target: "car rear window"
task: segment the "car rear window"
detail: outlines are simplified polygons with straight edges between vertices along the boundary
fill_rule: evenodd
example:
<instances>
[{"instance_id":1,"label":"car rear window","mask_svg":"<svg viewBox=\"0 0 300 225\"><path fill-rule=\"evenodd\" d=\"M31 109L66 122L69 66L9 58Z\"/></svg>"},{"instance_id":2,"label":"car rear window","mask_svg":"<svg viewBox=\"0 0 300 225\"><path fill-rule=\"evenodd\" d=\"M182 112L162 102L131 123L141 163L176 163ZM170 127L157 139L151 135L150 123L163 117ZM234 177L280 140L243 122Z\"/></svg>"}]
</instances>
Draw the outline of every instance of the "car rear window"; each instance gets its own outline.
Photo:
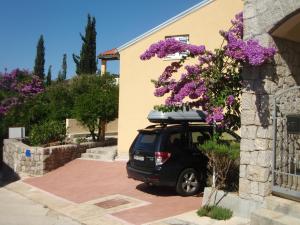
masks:
<instances>
[{"instance_id":1,"label":"car rear window","mask_svg":"<svg viewBox=\"0 0 300 225\"><path fill-rule=\"evenodd\" d=\"M147 151L154 152L155 150L156 145L158 136L158 134L154 133L140 133L135 144L134 149L137 150Z\"/></svg>"}]
</instances>

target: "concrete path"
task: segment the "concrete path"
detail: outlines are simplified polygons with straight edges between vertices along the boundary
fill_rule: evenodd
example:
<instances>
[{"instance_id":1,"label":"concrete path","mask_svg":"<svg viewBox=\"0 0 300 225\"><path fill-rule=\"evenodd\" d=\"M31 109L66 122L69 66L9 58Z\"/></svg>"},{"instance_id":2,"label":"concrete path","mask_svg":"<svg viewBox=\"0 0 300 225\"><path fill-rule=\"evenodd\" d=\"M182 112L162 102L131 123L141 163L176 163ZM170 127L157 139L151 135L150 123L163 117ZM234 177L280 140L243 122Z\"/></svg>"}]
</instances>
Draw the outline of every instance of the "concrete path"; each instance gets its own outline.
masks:
<instances>
[{"instance_id":1,"label":"concrete path","mask_svg":"<svg viewBox=\"0 0 300 225\"><path fill-rule=\"evenodd\" d=\"M79 225L80 223L75 221L68 217L62 215L44 206L26 198L14 192L8 190L4 188L0 188L0 225L42 225L40 224L47 225Z\"/></svg>"}]
</instances>

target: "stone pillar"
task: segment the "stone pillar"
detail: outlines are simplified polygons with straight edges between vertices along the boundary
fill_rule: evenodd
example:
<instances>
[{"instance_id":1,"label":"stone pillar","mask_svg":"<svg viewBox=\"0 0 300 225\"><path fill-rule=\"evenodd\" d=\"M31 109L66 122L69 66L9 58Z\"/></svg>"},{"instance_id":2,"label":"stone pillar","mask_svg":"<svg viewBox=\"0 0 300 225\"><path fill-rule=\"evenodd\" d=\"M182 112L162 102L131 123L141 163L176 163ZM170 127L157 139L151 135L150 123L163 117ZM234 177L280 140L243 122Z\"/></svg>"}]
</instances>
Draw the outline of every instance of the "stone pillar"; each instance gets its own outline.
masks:
<instances>
[{"instance_id":1,"label":"stone pillar","mask_svg":"<svg viewBox=\"0 0 300 225\"><path fill-rule=\"evenodd\" d=\"M103 59L101 61L101 75L105 74L106 72L107 64L107 60Z\"/></svg>"},{"instance_id":2,"label":"stone pillar","mask_svg":"<svg viewBox=\"0 0 300 225\"><path fill-rule=\"evenodd\" d=\"M271 112L271 103L272 95L266 87L268 86L272 86L272 82L268 80L264 80L260 78L262 70L256 69L246 68L243 74L245 85L242 95L241 106L241 137L240 172L239 193L242 198L251 199L258 201L263 201L263 198L271 193L271 174L272 152L272 129Z\"/></svg>"},{"instance_id":3,"label":"stone pillar","mask_svg":"<svg viewBox=\"0 0 300 225\"><path fill-rule=\"evenodd\" d=\"M258 68L245 68L242 75L244 80L244 86L241 98L241 143L239 193L240 197L257 201L262 202L266 196L271 193L271 184L272 178L271 173L272 159L273 131L272 121L273 103L273 97L275 93L295 85L299 85L300 63L298 59L300 54L300 44L276 38L270 36L269 31L284 18L300 8L300 1L286 0L244 0L244 40L255 39L265 46L273 45L277 47L278 51L273 62L271 62Z\"/></svg>"}]
</instances>

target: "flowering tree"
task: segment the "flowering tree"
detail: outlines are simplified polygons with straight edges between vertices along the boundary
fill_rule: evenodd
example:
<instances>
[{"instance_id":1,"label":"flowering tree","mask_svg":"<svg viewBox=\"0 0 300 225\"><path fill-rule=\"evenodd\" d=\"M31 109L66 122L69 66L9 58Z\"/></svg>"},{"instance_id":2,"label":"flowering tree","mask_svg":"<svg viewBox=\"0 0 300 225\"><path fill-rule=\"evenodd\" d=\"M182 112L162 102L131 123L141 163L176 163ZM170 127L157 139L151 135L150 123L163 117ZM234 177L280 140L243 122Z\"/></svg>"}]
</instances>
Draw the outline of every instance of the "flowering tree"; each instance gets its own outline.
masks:
<instances>
[{"instance_id":1,"label":"flowering tree","mask_svg":"<svg viewBox=\"0 0 300 225\"><path fill-rule=\"evenodd\" d=\"M159 110L166 111L188 108L201 107L207 115L206 119L208 123L214 123L219 122L220 126L235 130L239 128L240 124L240 97L242 85L241 71L243 64L248 64L252 66L260 66L272 58L276 51L273 47L267 48L262 46L255 40L243 41L243 15L239 12L231 22L233 26L227 31L220 31L220 35L224 38L223 42L219 48L212 51L206 49L204 45L199 46L183 43L174 39L167 39L153 44L139 57L143 60L148 60L154 57L163 58L170 54L183 52L187 53L182 59L167 66L157 80L153 80L155 87L154 95L158 97L167 96L164 105L154 107ZM185 65L186 59L199 57L197 61L194 65ZM180 70L185 64L184 71L179 79L175 79L173 75Z\"/></svg>"},{"instance_id":2,"label":"flowering tree","mask_svg":"<svg viewBox=\"0 0 300 225\"><path fill-rule=\"evenodd\" d=\"M44 90L43 81L39 77L32 75L26 70L20 70L16 69L8 73L0 73L0 116L2 116L9 112L10 109L15 106L22 103L27 99L32 97Z\"/></svg>"}]
</instances>

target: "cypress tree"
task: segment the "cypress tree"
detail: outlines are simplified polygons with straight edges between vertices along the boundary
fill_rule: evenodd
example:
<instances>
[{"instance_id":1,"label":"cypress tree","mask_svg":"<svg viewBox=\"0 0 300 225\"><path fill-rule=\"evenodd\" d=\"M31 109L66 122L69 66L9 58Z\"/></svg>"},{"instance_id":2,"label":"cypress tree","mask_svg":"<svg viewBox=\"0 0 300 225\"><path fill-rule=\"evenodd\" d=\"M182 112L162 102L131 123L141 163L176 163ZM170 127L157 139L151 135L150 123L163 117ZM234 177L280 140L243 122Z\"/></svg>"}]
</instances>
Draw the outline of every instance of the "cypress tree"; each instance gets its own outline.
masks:
<instances>
[{"instance_id":1,"label":"cypress tree","mask_svg":"<svg viewBox=\"0 0 300 225\"><path fill-rule=\"evenodd\" d=\"M63 56L62 67L61 65L61 70L59 70L57 77L57 81L59 81L59 82L64 80L66 79L67 69L67 56L65 53Z\"/></svg>"},{"instance_id":2,"label":"cypress tree","mask_svg":"<svg viewBox=\"0 0 300 225\"><path fill-rule=\"evenodd\" d=\"M45 58L45 53L44 42L43 35L41 35L38 42L37 46L37 50L36 55L34 69L34 74L41 78L43 81L45 76L44 70Z\"/></svg>"},{"instance_id":3,"label":"cypress tree","mask_svg":"<svg viewBox=\"0 0 300 225\"><path fill-rule=\"evenodd\" d=\"M52 77L52 71L51 73L52 66L50 65L48 69L46 80L46 85L49 86L51 85Z\"/></svg>"},{"instance_id":4,"label":"cypress tree","mask_svg":"<svg viewBox=\"0 0 300 225\"><path fill-rule=\"evenodd\" d=\"M63 81L63 76L61 70L59 70L57 77L57 81L59 82Z\"/></svg>"},{"instance_id":5,"label":"cypress tree","mask_svg":"<svg viewBox=\"0 0 300 225\"><path fill-rule=\"evenodd\" d=\"M63 55L62 70L62 76L63 80L65 80L67 75L67 55L65 54Z\"/></svg>"},{"instance_id":6,"label":"cypress tree","mask_svg":"<svg viewBox=\"0 0 300 225\"><path fill-rule=\"evenodd\" d=\"M83 42L82 47L80 52L80 56L73 54L73 59L76 65L76 72L78 75L83 74L95 74L97 70L96 51L96 27L95 29L96 21L94 16L92 19L90 15L88 15L88 19L87 24L85 30L85 35L84 37L81 33L80 35Z\"/></svg>"}]
</instances>

